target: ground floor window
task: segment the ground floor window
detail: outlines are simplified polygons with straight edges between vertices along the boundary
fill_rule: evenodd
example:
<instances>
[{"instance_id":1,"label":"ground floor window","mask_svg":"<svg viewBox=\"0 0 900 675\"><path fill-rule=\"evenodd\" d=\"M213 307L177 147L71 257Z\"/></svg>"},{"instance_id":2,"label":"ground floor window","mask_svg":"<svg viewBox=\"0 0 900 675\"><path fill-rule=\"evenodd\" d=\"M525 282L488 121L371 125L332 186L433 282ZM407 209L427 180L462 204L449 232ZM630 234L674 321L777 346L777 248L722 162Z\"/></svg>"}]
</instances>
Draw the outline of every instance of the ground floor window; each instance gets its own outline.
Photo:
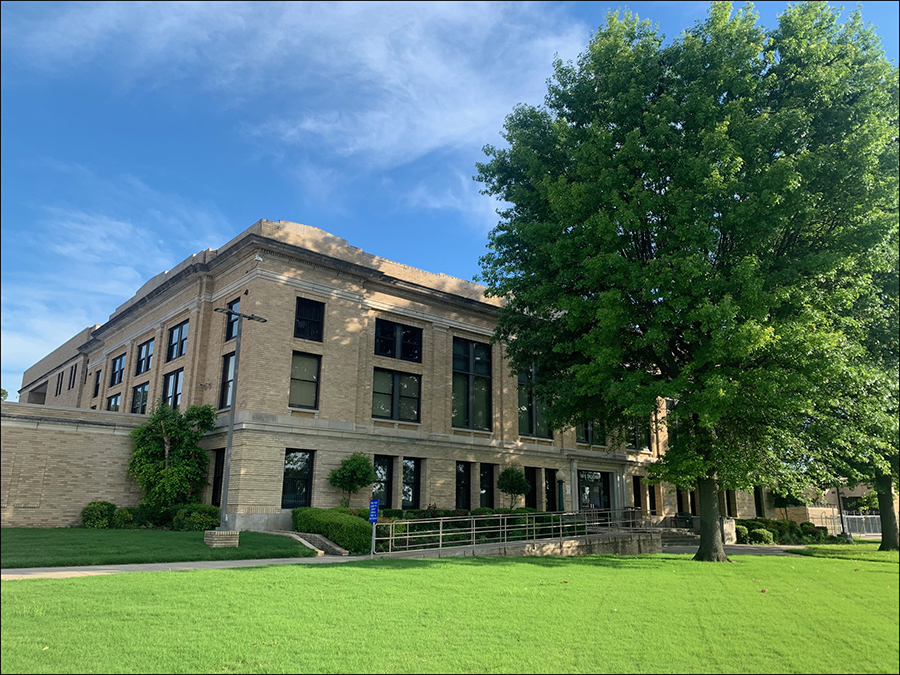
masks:
<instances>
[{"instance_id":1,"label":"ground floor window","mask_svg":"<svg viewBox=\"0 0 900 675\"><path fill-rule=\"evenodd\" d=\"M544 469L545 479L546 507L546 511L555 511L562 510L558 507L557 500L556 470L546 468Z\"/></svg>"},{"instance_id":2,"label":"ground floor window","mask_svg":"<svg viewBox=\"0 0 900 675\"><path fill-rule=\"evenodd\" d=\"M420 504L421 461L422 459L404 458L403 463L402 509L420 509Z\"/></svg>"},{"instance_id":3,"label":"ground floor window","mask_svg":"<svg viewBox=\"0 0 900 675\"><path fill-rule=\"evenodd\" d=\"M311 506L311 497L313 466L313 452L288 449L285 453L282 500L282 508L286 509Z\"/></svg>"},{"instance_id":4,"label":"ground floor window","mask_svg":"<svg viewBox=\"0 0 900 675\"><path fill-rule=\"evenodd\" d=\"M212 505L220 507L221 501L223 482L224 467L225 453L225 449L215 449L214 471L212 487L212 494L211 501Z\"/></svg>"},{"instance_id":5,"label":"ground floor window","mask_svg":"<svg viewBox=\"0 0 900 675\"><path fill-rule=\"evenodd\" d=\"M657 485L650 485L648 488L648 507L650 515L657 515L657 501L656 497Z\"/></svg>"},{"instance_id":6,"label":"ground floor window","mask_svg":"<svg viewBox=\"0 0 900 675\"><path fill-rule=\"evenodd\" d=\"M633 500L634 508L639 510L643 508L642 497L643 488L640 476L633 476Z\"/></svg>"},{"instance_id":7,"label":"ground floor window","mask_svg":"<svg viewBox=\"0 0 900 675\"><path fill-rule=\"evenodd\" d=\"M456 508L466 510L471 508L471 462L456 462Z\"/></svg>"},{"instance_id":8,"label":"ground floor window","mask_svg":"<svg viewBox=\"0 0 900 675\"><path fill-rule=\"evenodd\" d=\"M611 492L612 476L611 472L589 471L578 471L579 495L581 508L590 508L611 509Z\"/></svg>"},{"instance_id":9,"label":"ground floor window","mask_svg":"<svg viewBox=\"0 0 900 675\"><path fill-rule=\"evenodd\" d=\"M376 455L374 459L374 467L376 475L376 480L373 484L372 497L379 500L379 504L380 508L392 508L391 499L393 491L393 473L394 457L380 455Z\"/></svg>"},{"instance_id":10,"label":"ground floor window","mask_svg":"<svg viewBox=\"0 0 900 675\"><path fill-rule=\"evenodd\" d=\"M494 508L494 486L495 464L483 463L480 466L480 506L487 508Z\"/></svg>"},{"instance_id":11,"label":"ground floor window","mask_svg":"<svg viewBox=\"0 0 900 675\"><path fill-rule=\"evenodd\" d=\"M145 414L148 401L149 383L144 383L133 388L131 412L138 414Z\"/></svg>"},{"instance_id":12,"label":"ground floor window","mask_svg":"<svg viewBox=\"0 0 900 675\"><path fill-rule=\"evenodd\" d=\"M538 509L537 497L539 488L538 481L538 469L534 467L525 467L524 470L526 478L530 485L529 492L525 494L525 506L528 508Z\"/></svg>"}]
</instances>

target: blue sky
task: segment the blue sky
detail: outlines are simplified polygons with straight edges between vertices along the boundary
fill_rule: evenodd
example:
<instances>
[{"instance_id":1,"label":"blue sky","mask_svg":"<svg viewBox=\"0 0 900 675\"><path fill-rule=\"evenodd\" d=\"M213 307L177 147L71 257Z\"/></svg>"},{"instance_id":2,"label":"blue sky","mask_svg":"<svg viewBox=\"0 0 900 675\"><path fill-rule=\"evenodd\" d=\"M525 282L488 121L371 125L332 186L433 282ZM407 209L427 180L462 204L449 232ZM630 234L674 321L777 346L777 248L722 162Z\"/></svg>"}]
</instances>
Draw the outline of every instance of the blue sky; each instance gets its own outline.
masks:
<instances>
[{"instance_id":1,"label":"blue sky","mask_svg":"<svg viewBox=\"0 0 900 675\"><path fill-rule=\"evenodd\" d=\"M219 246L260 218L289 220L320 227L369 252L430 271L472 279L496 218L495 206L472 179L485 143L499 144L503 120L517 102L541 103L554 56L575 59L611 8L626 7L651 20L671 39L706 14L707 2L411 3L2 3L2 69L0 306L2 310L0 353L2 385L15 400L23 370L89 324L100 323L150 277L202 249ZM863 3L863 18L876 26L890 60L898 59L898 2ZM772 25L786 2L756 2L763 25Z\"/></svg>"}]
</instances>

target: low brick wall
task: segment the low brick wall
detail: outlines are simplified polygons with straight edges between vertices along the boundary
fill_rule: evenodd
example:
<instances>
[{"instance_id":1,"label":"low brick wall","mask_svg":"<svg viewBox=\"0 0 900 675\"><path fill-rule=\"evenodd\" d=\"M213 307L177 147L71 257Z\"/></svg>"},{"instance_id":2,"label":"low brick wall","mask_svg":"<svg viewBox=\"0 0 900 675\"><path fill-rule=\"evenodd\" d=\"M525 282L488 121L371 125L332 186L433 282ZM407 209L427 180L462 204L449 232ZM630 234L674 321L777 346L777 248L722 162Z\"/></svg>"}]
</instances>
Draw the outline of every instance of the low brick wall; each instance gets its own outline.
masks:
<instances>
[{"instance_id":1,"label":"low brick wall","mask_svg":"<svg viewBox=\"0 0 900 675\"><path fill-rule=\"evenodd\" d=\"M5 401L0 406L0 506L2 527L61 527L81 525L80 511L85 505L94 500L110 501L119 507L137 505L141 495L135 483L126 475L132 449L130 430L147 420L144 415L58 407Z\"/></svg>"}]
</instances>

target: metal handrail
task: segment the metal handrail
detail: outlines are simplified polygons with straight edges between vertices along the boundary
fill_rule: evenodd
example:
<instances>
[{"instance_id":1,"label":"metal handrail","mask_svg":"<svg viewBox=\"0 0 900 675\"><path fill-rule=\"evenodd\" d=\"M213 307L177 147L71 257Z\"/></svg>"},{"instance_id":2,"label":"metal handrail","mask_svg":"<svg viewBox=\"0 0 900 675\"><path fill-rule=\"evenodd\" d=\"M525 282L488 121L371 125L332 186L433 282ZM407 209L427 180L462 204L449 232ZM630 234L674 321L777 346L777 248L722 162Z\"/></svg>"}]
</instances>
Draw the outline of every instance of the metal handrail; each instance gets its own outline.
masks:
<instances>
[{"instance_id":1,"label":"metal handrail","mask_svg":"<svg viewBox=\"0 0 900 675\"><path fill-rule=\"evenodd\" d=\"M649 515L638 509L613 510L592 508L574 512L499 513L480 516L457 516L399 520L377 523L375 527L375 551L381 553L444 548L471 545L560 539L604 532L649 530L651 526Z\"/></svg>"}]
</instances>

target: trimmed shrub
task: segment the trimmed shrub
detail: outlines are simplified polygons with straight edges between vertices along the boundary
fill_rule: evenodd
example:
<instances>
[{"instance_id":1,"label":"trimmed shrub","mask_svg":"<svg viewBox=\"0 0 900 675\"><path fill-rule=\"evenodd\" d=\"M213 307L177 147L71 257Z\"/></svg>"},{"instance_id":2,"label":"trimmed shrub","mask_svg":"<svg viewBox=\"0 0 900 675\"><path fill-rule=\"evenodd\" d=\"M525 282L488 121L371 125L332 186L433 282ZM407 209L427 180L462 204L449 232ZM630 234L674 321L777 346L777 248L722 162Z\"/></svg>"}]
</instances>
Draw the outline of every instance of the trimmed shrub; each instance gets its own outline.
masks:
<instances>
[{"instance_id":1,"label":"trimmed shrub","mask_svg":"<svg viewBox=\"0 0 900 675\"><path fill-rule=\"evenodd\" d=\"M495 510L487 507L481 507L474 509L470 512L472 516L476 516L491 515L495 514L497 512Z\"/></svg>"},{"instance_id":2,"label":"trimmed shrub","mask_svg":"<svg viewBox=\"0 0 900 675\"><path fill-rule=\"evenodd\" d=\"M746 544L748 541L748 535L749 533L748 528L742 525L736 525L735 528L736 543L741 544Z\"/></svg>"},{"instance_id":3,"label":"trimmed shrub","mask_svg":"<svg viewBox=\"0 0 900 675\"><path fill-rule=\"evenodd\" d=\"M181 504L165 507L153 504L141 503L138 507L136 518L139 525L157 528L170 528L175 515L186 504Z\"/></svg>"},{"instance_id":4,"label":"trimmed shrub","mask_svg":"<svg viewBox=\"0 0 900 675\"><path fill-rule=\"evenodd\" d=\"M381 509L381 516L385 518L396 519L404 519L404 511L401 509Z\"/></svg>"},{"instance_id":5,"label":"trimmed shrub","mask_svg":"<svg viewBox=\"0 0 900 675\"><path fill-rule=\"evenodd\" d=\"M513 513L538 513L541 512L537 509L529 507L518 507L513 510Z\"/></svg>"},{"instance_id":6,"label":"trimmed shrub","mask_svg":"<svg viewBox=\"0 0 900 675\"><path fill-rule=\"evenodd\" d=\"M219 507L209 504L193 504L181 507L175 515L172 522L172 529L180 531L199 531L212 530L216 528L220 525L220 511Z\"/></svg>"},{"instance_id":7,"label":"trimmed shrub","mask_svg":"<svg viewBox=\"0 0 900 675\"><path fill-rule=\"evenodd\" d=\"M115 529L136 529L138 525L137 519L138 507L123 507L115 510L111 523L111 527Z\"/></svg>"},{"instance_id":8,"label":"trimmed shrub","mask_svg":"<svg viewBox=\"0 0 900 675\"><path fill-rule=\"evenodd\" d=\"M116 506L110 502L102 501L93 501L84 507L81 512L82 520L84 527L96 529L105 529L109 528L116 510Z\"/></svg>"},{"instance_id":9,"label":"trimmed shrub","mask_svg":"<svg viewBox=\"0 0 900 675\"><path fill-rule=\"evenodd\" d=\"M749 543L754 544L774 544L773 533L766 529L758 528L760 529L755 529L749 532L748 539Z\"/></svg>"},{"instance_id":10,"label":"trimmed shrub","mask_svg":"<svg viewBox=\"0 0 900 675\"><path fill-rule=\"evenodd\" d=\"M300 507L292 510L292 523L294 531L320 534L355 555L363 555L369 552L371 544L372 525L358 517L332 509L327 510L310 507Z\"/></svg>"}]
</instances>

